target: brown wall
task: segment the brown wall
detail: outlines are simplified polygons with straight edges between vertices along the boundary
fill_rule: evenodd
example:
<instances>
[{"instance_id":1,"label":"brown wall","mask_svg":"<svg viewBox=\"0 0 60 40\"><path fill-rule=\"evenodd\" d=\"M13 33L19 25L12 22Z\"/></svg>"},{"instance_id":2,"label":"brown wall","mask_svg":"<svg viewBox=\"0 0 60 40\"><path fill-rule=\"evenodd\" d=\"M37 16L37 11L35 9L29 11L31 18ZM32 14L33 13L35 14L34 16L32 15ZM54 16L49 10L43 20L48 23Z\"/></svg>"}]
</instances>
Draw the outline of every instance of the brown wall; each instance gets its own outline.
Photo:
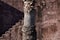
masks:
<instances>
[{"instance_id":1,"label":"brown wall","mask_svg":"<svg viewBox=\"0 0 60 40\"><path fill-rule=\"evenodd\" d=\"M36 6L39 6L38 8L36 7L36 15L38 15L36 21L36 25L37 35L37 39L40 40L60 40L60 1L58 0L45 0L46 4L44 8L41 9L40 7L40 1L42 0L36 0L37 4L36 2ZM1 0L4 2L10 5L11 6L12 6L17 9L23 12L23 2L20 0Z\"/></svg>"}]
</instances>

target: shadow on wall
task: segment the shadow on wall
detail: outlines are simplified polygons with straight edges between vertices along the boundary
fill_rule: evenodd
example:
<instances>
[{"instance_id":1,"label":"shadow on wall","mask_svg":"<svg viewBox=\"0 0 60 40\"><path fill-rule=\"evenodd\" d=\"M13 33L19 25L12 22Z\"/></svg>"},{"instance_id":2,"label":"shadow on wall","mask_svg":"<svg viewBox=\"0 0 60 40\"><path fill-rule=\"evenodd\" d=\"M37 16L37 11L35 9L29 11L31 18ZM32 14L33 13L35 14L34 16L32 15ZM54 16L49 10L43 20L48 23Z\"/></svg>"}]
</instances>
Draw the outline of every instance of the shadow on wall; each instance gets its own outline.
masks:
<instances>
[{"instance_id":1,"label":"shadow on wall","mask_svg":"<svg viewBox=\"0 0 60 40\"><path fill-rule=\"evenodd\" d=\"M22 14L24 13L11 6L7 4L2 1L0 1L0 36L6 32L4 31L6 31L10 28L16 23L20 20L22 20L24 15Z\"/></svg>"}]
</instances>

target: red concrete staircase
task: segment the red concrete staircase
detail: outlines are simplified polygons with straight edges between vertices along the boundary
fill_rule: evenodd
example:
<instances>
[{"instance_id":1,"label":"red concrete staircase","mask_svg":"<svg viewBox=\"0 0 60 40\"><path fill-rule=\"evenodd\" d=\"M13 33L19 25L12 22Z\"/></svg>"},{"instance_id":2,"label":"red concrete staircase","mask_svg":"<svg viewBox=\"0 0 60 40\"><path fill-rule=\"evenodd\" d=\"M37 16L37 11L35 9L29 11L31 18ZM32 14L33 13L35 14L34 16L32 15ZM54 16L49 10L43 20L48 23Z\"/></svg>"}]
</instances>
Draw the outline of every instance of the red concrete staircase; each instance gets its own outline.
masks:
<instances>
[{"instance_id":1,"label":"red concrete staircase","mask_svg":"<svg viewBox=\"0 0 60 40\"><path fill-rule=\"evenodd\" d=\"M0 40L21 40L22 33L21 28L22 30L22 26L23 24L21 20L18 22L13 26L12 25L12 29L11 27L7 32L6 30L5 34L3 34L0 38Z\"/></svg>"}]
</instances>

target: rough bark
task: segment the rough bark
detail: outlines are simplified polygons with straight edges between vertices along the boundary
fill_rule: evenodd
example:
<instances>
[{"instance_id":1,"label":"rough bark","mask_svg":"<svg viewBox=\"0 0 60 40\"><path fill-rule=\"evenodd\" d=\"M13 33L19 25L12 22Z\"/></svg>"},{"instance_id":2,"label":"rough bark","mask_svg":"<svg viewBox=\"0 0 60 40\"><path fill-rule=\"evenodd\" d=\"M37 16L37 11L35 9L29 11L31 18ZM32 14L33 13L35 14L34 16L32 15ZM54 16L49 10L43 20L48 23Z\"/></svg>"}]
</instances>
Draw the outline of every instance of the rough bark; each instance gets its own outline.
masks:
<instances>
[{"instance_id":1,"label":"rough bark","mask_svg":"<svg viewBox=\"0 0 60 40\"><path fill-rule=\"evenodd\" d=\"M36 36L35 27L35 12L34 5L34 1L32 0L23 0L24 2L24 24L22 28L23 35L22 33L23 37L22 35L22 40L36 40Z\"/></svg>"}]
</instances>

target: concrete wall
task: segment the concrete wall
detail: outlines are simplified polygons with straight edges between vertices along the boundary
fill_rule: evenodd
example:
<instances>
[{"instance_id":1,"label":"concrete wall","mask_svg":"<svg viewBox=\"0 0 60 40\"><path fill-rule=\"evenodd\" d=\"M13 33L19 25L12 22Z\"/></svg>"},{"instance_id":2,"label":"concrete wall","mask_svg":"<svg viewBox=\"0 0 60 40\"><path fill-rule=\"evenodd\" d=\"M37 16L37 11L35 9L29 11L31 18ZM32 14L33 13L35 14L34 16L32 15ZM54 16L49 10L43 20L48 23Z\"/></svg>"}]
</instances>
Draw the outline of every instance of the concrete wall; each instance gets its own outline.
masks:
<instances>
[{"instance_id":1,"label":"concrete wall","mask_svg":"<svg viewBox=\"0 0 60 40\"><path fill-rule=\"evenodd\" d=\"M40 7L40 0L37 0L35 1L39 3L35 3L38 5L35 5L39 7L37 8L36 6L36 15L39 15L35 17L37 17L36 22L36 28L37 32L36 30L37 34L37 39L40 40L60 40L60 1L58 0L44 0L46 1L46 5L42 10ZM23 2L20 0L15 1L17 0L2 0L3 2L9 4L9 5L14 7L15 8L22 11L23 13ZM17 3L17 1L18 1L18 2ZM2 22L1 21L1 23L2 23Z\"/></svg>"}]
</instances>

